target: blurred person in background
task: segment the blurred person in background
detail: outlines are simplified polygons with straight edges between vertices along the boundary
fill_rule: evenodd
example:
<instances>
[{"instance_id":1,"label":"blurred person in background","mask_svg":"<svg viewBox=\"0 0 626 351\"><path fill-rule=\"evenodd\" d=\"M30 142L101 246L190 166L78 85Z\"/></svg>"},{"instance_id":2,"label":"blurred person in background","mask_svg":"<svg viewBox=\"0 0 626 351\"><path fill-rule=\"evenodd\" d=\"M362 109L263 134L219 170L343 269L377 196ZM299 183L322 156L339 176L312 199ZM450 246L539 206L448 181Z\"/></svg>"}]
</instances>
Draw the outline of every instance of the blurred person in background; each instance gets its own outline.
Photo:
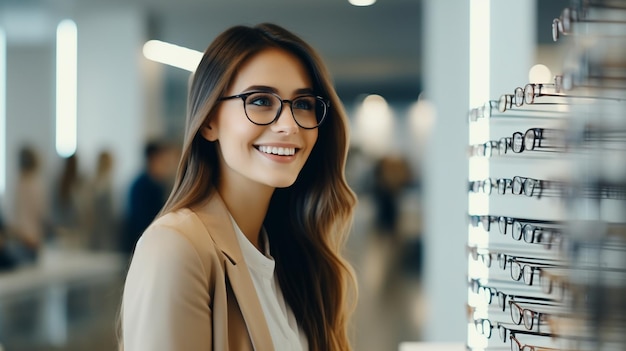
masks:
<instances>
[{"instance_id":1,"label":"blurred person in background","mask_svg":"<svg viewBox=\"0 0 626 351\"><path fill-rule=\"evenodd\" d=\"M410 184L412 180L412 174L407 160L403 157L395 155L385 155L379 159L374 168L374 174L373 195L376 207L376 222L377 233L383 236L387 236L396 240L399 235L399 222L401 211L401 198L405 190Z\"/></svg>"},{"instance_id":2,"label":"blurred person in background","mask_svg":"<svg viewBox=\"0 0 626 351\"><path fill-rule=\"evenodd\" d=\"M16 266L16 261L11 252L9 248L7 228L6 227L2 211L0 211L0 272L11 269ZM0 350L2 349L0 344Z\"/></svg>"},{"instance_id":3,"label":"blurred person in background","mask_svg":"<svg viewBox=\"0 0 626 351\"><path fill-rule=\"evenodd\" d=\"M33 147L23 145L18 154L19 172L13 206L13 217L10 221L10 233L9 237L12 250L19 263L31 262L35 261L48 233L50 226L50 221L48 208L49 204L47 193L41 174L42 170L39 156Z\"/></svg>"},{"instance_id":4,"label":"blurred person in background","mask_svg":"<svg viewBox=\"0 0 626 351\"><path fill-rule=\"evenodd\" d=\"M359 197L367 192L372 186L372 181L371 177L373 165L373 160L360 146L354 145L350 147L348 154L345 173L346 173L346 178L351 188Z\"/></svg>"},{"instance_id":5,"label":"blurred person in background","mask_svg":"<svg viewBox=\"0 0 626 351\"><path fill-rule=\"evenodd\" d=\"M105 250L110 251L119 249L119 221L114 211L113 190L113 186L112 182L114 161L113 156L109 151L104 150L99 153L97 161L95 173L89 183L89 215L88 220L89 244L89 248L95 250Z\"/></svg>"},{"instance_id":6,"label":"blurred person in background","mask_svg":"<svg viewBox=\"0 0 626 351\"><path fill-rule=\"evenodd\" d=\"M172 177L175 173L177 160L175 150L170 143L160 140L151 140L144 147L144 168L132 183L129 189L125 228L122 240L122 250L127 254L132 254L137 241L143 232L154 219L165 203L168 193L171 188Z\"/></svg>"},{"instance_id":7,"label":"blurred person in background","mask_svg":"<svg viewBox=\"0 0 626 351\"><path fill-rule=\"evenodd\" d=\"M85 248L87 244L87 238L88 234L86 230L87 214L87 191L86 184L82 176L79 171L78 156L74 154L63 159L62 169L53 189L53 215L56 237L60 246L66 248Z\"/></svg>"},{"instance_id":8,"label":"blurred person in background","mask_svg":"<svg viewBox=\"0 0 626 351\"><path fill-rule=\"evenodd\" d=\"M348 333L349 317L356 301L356 289L351 268L341 255L342 248L349 231L356 199L345 180L344 170L348 145L348 119L321 59L309 45L283 28L268 23L252 27L234 26L218 36L205 52L190 84L185 142L174 188L160 215L143 234L137 245L126 280L122 306L122 338L124 351L206 350L227 351L274 350L351 351Z\"/></svg>"},{"instance_id":9,"label":"blurred person in background","mask_svg":"<svg viewBox=\"0 0 626 351\"><path fill-rule=\"evenodd\" d=\"M396 281L403 268L402 264L406 250L404 236L401 225L403 211L402 204L403 198L413 178L407 159L399 155L388 154L381 157L376 161L373 168L372 197L374 209L374 227L370 251L376 258L374 267L374 262L369 263L370 273L368 278L372 290L389 289L393 287L392 281Z\"/></svg>"}]
</instances>

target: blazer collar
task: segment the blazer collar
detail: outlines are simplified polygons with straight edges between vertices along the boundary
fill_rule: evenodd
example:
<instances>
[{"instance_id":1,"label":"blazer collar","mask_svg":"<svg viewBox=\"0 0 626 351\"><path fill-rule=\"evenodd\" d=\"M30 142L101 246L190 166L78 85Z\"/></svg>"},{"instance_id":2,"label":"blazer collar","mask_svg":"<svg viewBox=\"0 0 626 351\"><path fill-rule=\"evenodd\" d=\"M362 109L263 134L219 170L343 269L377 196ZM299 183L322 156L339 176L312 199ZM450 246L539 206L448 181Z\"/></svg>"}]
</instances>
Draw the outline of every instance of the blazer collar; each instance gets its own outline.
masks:
<instances>
[{"instance_id":1,"label":"blazer collar","mask_svg":"<svg viewBox=\"0 0 626 351\"><path fill-rule=\"evenodd\" d=\"M193 209L203 222L209 234L216 245L230 260L234 264L245 263L237 237L230 219L230 214L223 200L217 191L214 191L209 199L204 203Z\"/></svg>"},{"instance_id":2,"label":"blazer collar","mask_svg":"<svg viewBox=\"0 0 626 351\"><path fill-rule=\"evenodd\" d=\"M217 247L227 256L229 260L225 263L225 271L243 316L253 345L255 350L273 350L274 346L266 319L244 258L228 211L225 204L218 193L214 192L207 202L193 210L204 224L207 231Z\"/></svg>"}]
</instances>

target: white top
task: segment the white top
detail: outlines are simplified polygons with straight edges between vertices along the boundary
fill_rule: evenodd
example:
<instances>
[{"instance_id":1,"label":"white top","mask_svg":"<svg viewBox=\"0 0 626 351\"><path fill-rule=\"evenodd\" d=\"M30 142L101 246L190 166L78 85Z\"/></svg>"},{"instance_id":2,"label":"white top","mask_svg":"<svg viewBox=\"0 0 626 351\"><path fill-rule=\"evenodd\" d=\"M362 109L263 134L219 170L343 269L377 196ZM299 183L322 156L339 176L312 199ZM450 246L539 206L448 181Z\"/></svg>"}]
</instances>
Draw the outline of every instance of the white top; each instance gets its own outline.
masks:
<instances>
[{"instance_id":1,"label":"white top","mask_svg":"<svg viewBox=\"0 0 626 351\"><path fill-rule=\"evenodd\" d=\"M303 351L308 350L308 342L304 333L298 326L296 319L291 309L284 300L278 281L274 273L275 262L270 253L268 240L264 240L265 244L265 255L258 250L247 238L240 229L231 215L231 219L247 266L249 270L261 305L264 312L273 342L275 351ZM265 229L261 234L266 237Z\"/></svg>"}]
</instances>

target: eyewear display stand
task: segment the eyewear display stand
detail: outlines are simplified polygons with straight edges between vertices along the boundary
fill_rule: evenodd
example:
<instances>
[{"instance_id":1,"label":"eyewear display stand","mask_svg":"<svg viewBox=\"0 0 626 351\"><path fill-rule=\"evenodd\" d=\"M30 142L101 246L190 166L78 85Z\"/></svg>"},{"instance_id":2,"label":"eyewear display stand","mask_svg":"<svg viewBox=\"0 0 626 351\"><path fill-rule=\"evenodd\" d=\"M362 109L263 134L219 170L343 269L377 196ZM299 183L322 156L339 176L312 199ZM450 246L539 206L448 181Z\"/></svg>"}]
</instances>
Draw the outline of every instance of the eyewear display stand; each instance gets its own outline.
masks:
<instances>
[{"instance_id":1,"label":"eyewear display stand","mask_svg":"<svg viewBox=\"0 0 626 351\"><path fill-rule=\"evenodd\" d=\"M525 351L558 350L604 351L626 350L626 1L573 1L553 23L554 39L567 41L558 45L568 45L562 72L546 82L524 82L469 112L470 136L468 155L470 161L468 231L468 331L467 350L521 350Z\"/></svg>"}]
</instances>

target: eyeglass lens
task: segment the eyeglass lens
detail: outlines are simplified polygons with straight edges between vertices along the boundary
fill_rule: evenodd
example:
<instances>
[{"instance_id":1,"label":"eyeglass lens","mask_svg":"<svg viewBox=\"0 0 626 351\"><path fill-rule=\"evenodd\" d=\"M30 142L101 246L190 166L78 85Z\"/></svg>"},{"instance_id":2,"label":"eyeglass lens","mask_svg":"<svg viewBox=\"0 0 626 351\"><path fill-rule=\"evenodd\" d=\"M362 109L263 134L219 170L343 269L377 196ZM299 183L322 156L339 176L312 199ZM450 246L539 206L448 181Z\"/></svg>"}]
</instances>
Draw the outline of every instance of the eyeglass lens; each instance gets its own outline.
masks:
<instances>
[{"instance_id":1,"label":"eyeglass lens","mask_svg":"<svg viewBox=\"0 0 626 351\"><path fill-rule=\"evenodd\" d=\"M290 101L286 100L281 100L277 95L263 92L249 94L244 101L245 112L248 118L255 124L266 125L272 123L278 116L281 112L283 107L283 102L289 102L291 111L296 122L303 128L315 128L322 122L327 112L327 106L323 99L313 96L300 96Z\"/></svg>"}]
</instances>

